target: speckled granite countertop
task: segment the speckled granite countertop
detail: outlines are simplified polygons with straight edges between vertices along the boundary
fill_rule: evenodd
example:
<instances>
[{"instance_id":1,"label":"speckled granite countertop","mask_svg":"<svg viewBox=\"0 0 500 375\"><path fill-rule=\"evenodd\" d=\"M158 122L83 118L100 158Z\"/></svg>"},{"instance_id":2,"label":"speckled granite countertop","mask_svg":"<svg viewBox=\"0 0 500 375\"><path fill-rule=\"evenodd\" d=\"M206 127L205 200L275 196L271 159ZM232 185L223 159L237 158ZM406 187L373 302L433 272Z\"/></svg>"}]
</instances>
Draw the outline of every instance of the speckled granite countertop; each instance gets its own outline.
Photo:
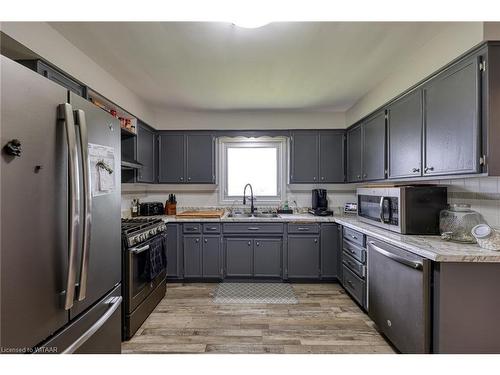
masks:
<instances>
[{"instance_id":1,"label":"speckled granite countertop","mask_svg":"<svg viewBox=\"0 0 500 375\"><path fill-rule=\"evenodd\" d=\"M168 223L175 222L277 222L295 222L299 223L312 222L334 222L359 231L367 235L394 245L431 260L441 262L485 262L500 263L500 252L484 250L475 244L460 244L441 240L439 236L411 235L403 235L393 232L359 221L356 216L346 216L320 217L307 214L280 215L275 218L236 218L228 217L226 213L221 219L190 219L178 218L174 216L158 216Z\"/></svg>"}]
</instances>

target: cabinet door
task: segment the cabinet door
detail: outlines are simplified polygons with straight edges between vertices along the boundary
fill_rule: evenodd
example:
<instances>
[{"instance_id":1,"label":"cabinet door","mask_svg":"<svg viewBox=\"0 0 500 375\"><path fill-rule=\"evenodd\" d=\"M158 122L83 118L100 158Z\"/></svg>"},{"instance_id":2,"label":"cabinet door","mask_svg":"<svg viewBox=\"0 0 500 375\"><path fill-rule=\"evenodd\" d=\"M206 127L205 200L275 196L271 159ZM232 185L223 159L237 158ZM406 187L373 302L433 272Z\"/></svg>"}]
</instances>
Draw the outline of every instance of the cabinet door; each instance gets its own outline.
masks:
<instances>
[{"instance_id":1,"label":"cabinet door","mask_svg":"<svg viewBox=\"0 0 500 375\"><path fill-rule=\"evenodd\" d=\"M281 269L282 259L282 240L278 238L273 239L271 238L254 239L254 276L267 277L281 277L282 275Z\"/></svg>"},{"instance_id":2,"label":"cabinet door","mask_svg":"<svg viewBox=\"0 0 500 375\"><path fill-rule=\"evenodd\" d=\"M186 278L193 277L202 277L202 255L201 251L202 247L201 240L201 236L185 235L183 237L184 259L184 275Z\"/></svg>"},{"instance_id":3,"label":"cabinet door","mask_svg":"<svg viewBox=\"0 0 500 375\"><path fill-rule=\"evenodd\" d=\"M362 150L362 180L379 180L385 178L385 112L383 111L363 123L362 132L363 143Z\"/></svg>"},{"instance_id":4,"label":"cabinet door","mask_svg":"<svg viewBox=\"0 0 500 375\"><path fill-rule=\"evenodd\" d=\"M253 275L253 239L245 238L240 239L236 238L227 238L226 240L226 275L230 277L249 277Z\"/></svg>"},{"instance_id":5,"label":"cabinet door","mask_svg":"<svg viewBox=\"0 0 500 375\"><path fill-rule=\"evenodd\" d=\"M446 71L431 81L424 89L424 175L454 174L463 173L475 173L479 171L479 143L480 139L479 132L479 70L477 58L473 58Z\"/></svg>"},{"instance_id":6,"label":"cabinet door","mask_svg":"<svg viewBox=\"0 0 500 375\"><path fill-rule=\"evenodd\" d=\"M319 170L318 165L319 147L318 136L318 132L292 132L291 145L291 160L290 183L317 183L319 178L318 175Z\"/></svg>"},{"instance_id":7,"label":"cabinet door","mask_svg":"<svg viewBox=\"0 0 500 375\"><path fill-rule=\"evenodd\" d=\"M221 277L221 251L220 247L221 241L221 237L217 235L218 236L207 236L207 235L203 237L203 252L202 256L203 270L203 277Z\"/></svg>"},{"instance_id":8,"label":"cabinet door","mask_svg":"<svg viewBox=\"0 0 500 375\"><path fill-rule=\"evenodd\" d=\"M180 262L181 262L182 257L180 253L178 224L168 224L167 227L167 278L180 278L182 274L181 266Z\"/></svg>"},{"instance_id":9,"label":"cabinet door","mask_svg":"<svg viewBox=\"0 0 500 375\"><path fill-rule=\"evenodd\" d=\"M184 135L180 134L161 134L159 137L159 183L181 183L185 182L185 158Z\"/></svg>"},{"instance_id":10,"label":"cabinet door","mask_svg":"<svg viewBox=\"0 0 500 375\"><path fill-rule=\"evenodd\" d=\"M137 177L137 182L150 183L155 182L155 137L155 132L145 125L138 121L137 128L137 161L144 166L138 170Z\"/></svg>"},{"instance_id":11,"label":"cabinet door","mask_svg":"<svg viewBox=\"0 0 500 375\"><path fill-rule=\"evenodd\" d=\"M421 176L422 142L422 128L423 124L422 111L422 91L418 90L405 96L394 103L388 108L388 178L396 178L417 176Z\"/></svg>"},{"instance_id":12,"label":"cabinet door","mask_svg":"<svg viewBox=\"0 0 500 375\"><path fill-rule=\"evenodd\" d=\"M187 162L186 169L186 177L188 183L215 183L215 144L214 137L209 134L188 134L186 137L186 158Z\"/></svg>"},{"instance_id":13,"label":"cabinet door","mask_svg":"<svg viewBox=\"0 0 500 375\"><path fill-rule=\"evenodd\" d=\"M362 134L361 126L359 125L353 128L352 128L347 131L347 178L348 182L359 182L362 178L361 165L362 157L361 159L362 151Z\"/></svg>"},{"instance_id":14,"label":"cabinet door","mask_svg":"<svg viewBox=\"0 0 500 375\"><path fill-rule=\"evenodd\" d=\"M326 278L339 278L340 250L340 233L338 224L321 224L320 235L320 243L321 254L320 258L321 266L321 277Z\"/></svg>"},{"instance_id":15,"label":"cabinet door","mask_svg":"<svg viewBox=\"0 0 500 375\"><path fill-rule=\"evenodd\" d=\"M298 236L294 235L288 237L288 274L289 278L319 278L320 271L319 256L319 236Z\"/></svg>"},{"instance_id":16,"label":"cabinet door","mask_svg":"<svg viewBox=\"0 0 500 375\"><path fill-rule=\"evenodd\" d=\"M319 132L319 179L321 183L340 183L344 182L345 173L344 164L344 132L326 131Z\"/></svg>"}]
</instances>

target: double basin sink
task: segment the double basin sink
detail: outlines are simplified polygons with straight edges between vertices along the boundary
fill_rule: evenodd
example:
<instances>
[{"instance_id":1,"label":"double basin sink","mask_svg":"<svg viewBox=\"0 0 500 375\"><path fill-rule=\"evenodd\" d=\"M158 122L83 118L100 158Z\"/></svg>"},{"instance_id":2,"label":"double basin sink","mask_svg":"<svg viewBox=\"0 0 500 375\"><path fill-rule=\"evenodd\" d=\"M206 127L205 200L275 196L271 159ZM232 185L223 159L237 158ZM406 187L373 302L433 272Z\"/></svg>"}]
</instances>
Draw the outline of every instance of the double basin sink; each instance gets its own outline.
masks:
<instances>
[{"instance_id":1,"label":"double basin sink","mask_svg":"<svg viewBox=\"0 0 500 375\"><path fill-rule=\"evenodd\" d=\"M280 216L276 213L272 213L257 212L253 213L229 213L227 217L232 218L276 218Z\"/></svg>"}]
</instances>

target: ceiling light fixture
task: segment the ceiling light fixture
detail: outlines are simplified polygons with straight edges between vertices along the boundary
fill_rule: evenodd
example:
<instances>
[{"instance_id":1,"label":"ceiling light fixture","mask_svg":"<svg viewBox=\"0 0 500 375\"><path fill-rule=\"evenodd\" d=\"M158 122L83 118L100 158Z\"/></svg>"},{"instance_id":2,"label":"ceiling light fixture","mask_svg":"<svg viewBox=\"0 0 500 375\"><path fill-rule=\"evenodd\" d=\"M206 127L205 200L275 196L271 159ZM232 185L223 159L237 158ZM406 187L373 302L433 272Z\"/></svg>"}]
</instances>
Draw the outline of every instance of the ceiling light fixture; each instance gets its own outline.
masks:
<instances>
[{"instance_id":1,"label":"ceiling light fixture","mask_svg":"<svg viewBox=\"0 0 500 375\"><path fill-rule=\"evenodd\" d=\"M259 28L269 24L271 22L259 20L241 20L231 23L235 26L243 28L248 28L250 29Z\"/></svg>"}]
</instances>

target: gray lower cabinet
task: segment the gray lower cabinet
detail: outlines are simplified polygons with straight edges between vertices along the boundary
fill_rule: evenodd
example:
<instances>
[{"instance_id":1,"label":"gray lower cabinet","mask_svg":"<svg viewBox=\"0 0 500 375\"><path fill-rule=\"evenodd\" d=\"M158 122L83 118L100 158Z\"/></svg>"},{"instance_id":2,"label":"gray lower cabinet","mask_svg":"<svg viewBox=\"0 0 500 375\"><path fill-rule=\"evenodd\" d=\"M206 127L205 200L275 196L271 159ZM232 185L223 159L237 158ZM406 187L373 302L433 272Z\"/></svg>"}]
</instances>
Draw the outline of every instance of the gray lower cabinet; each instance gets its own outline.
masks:
<instances>
[{"instance_id":1,"label":"gray lower cabinet","mask_svg":"<svg viewBox=\"0 0 500 375\"><path fill-rule=\"evenodd\" d=\"M385 111L381 111L362 124L362 180L366 181L371 180L380 180L385 178L385 141L386 137L385 126Z\"/></svg>"},{"instance_id":2,"label":"gray lower cabinet","mask_svg":"<svg viewBox=\"0 0 500 375\"><path fill-rule=\"evenodd\" d=\"M203 276L202 269L202 244L200 235L184 235L183 238L184 260L184 277L189 278L200 278Z\"/></svg>"},{"instance_id":3,"label":"gray lower cabinet","mask_svg":"<svg viewBox=\"0 0 500 375\"><path fill-rule=\"evenodd\" d=\"M387 110L388 119L387 124L388 154L388 178L398 178L420 176L422 173L421 161L422 157L422 129L423 125L422 104L422 91L418 90L401 98L389 106Z\"/></svg>"},{"instance_id":4,"label":"gray lower cabinet","mask_svg":"<svg viewBox=\"0 0 500 375\"><path fill-rule=\"evenodd\" d=\"M347 182L358 182L362 180L362 129L361 124L352 128L348 129L347 134Z\"/></svg>"},{"instance_id":5,"label":"gray lower cabinet","mask_svg":"<svg viewBox=\"0 0 500 375\"><path fill-rule=\"evenodd\" d=\"M218 278L222 277L221 262L221 237L218 235L203 235L202 254L202 276L205 278Z\"/></svg>"},{"instance_id":6,"label":"gray lower cabinet","mask_svg":"<svg viewBox=\"0 0 500 375\"><path fill-rule=\"evenodd\" d=\"M225 250L226 276L231 277L251 277L253 274L253 239L249 238L225 238Z\"/></svg>"},{"instance_id":7,"label":"gray lower cabinet","mask_svg":"<svg viewBox=\"0 0 500 375\"><path fill-rule=\"evenodd\" d=\"M254 240L253 271L254 276L261 277L280 278L282 275L282 242L281 238L263 238Z\"/></svg>"},{"instance_id":8,"label":"gray lower cabinet","mask_svg":"<svg viewBox=\"0 0 500 375\"><path fill-rule=\"evenodd\" d=\"M425 115L424 122L424 175L456 174L467 173L477 173L480 169L480 138L479 134L480 116L480 74L478 56L474 57L448 69L443 72L424 86L424 111Z\"/></svg>"},{"instance_id":9,"label":"gray lower cabinet","mask_svg":"<svg viewBox=\"0 0 500 375\"><path fill-rule=\"evenodd\" d=\"M333 223L323 223L320 228L320 241L321 239L320 250L321 278L326 279L339 278L340 259L341 257L341 238L340 225Z\"/></svg>"},{"instance_id":10,"label":"gray lower cabinet","mask_svg":"<svg viewBox=\"0 0 500 375\"><path fill-rule=\"evenodd\" d=\"M182 278L183 272L183 265L182 261L183 257L181 252L182 248L179 241L179 224L167 224L167 279L177 279Z\"/></svg>"},{"instance_id":11,"label":"gray lower cabinet","mask_svg":"<svg viewBox=\"0 0 500 375\"><path fill-rule=\"evenodd\" d=\"M148 183L153 183L156 181L155 162L155 131L145 124L138 120L137 127L137 161L142 164L142 168L138 169L137 174L137 182Z\"/></svg>"},{"instance_id":12,"label":"gray lower cabinet","mask_svg":"<svg viewBox=\"0 0 500 375\"><path fill-rule=\"evenodd\" d=\"M288 256L287 265L289 278L319 278L320 274L320 246L319 235L288 235Z\"/></svg>"}]
</instances>

